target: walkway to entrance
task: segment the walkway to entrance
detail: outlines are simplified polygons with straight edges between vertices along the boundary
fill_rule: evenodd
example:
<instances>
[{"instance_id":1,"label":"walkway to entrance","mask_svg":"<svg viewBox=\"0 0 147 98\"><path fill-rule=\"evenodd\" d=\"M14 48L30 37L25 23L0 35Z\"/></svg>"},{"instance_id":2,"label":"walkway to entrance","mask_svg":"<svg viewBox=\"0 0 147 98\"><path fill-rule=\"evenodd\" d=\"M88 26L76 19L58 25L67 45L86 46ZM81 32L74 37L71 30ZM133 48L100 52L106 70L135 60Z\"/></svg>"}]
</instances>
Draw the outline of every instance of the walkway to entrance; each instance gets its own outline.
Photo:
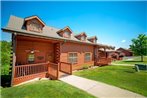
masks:
<instances>
[{"instance_id":1,"label":"walkway to entrance","mask_svg":"<svg viewBox=\"0 0 147 98\"><path fill-rule=\"evenodd\" d=\"M95 81L80 77L72 75L68 75L70 76L63 77L58 80L60 80L71 85L83 90L99 98L103 98L101 97L106 98L106 97L109 98L116 98L121 97L126 98L124 97L131 98L145 98L144 96L134 93L130 91L126 90L113 86L100 82Z\"/></svg>"}]
</instances>

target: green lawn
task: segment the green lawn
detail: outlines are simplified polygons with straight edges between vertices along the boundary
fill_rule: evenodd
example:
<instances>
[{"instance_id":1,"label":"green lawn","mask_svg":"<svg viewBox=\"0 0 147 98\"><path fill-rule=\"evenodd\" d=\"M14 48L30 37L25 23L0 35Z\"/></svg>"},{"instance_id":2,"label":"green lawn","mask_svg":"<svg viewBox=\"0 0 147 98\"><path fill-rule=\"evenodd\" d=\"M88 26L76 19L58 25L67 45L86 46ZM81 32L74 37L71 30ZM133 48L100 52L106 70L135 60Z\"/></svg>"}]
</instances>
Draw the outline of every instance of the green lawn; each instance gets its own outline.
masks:
<instances>
[{"instance_id":1,"label":"green lawn","mask_svg":"<svg viewBox=\"0 0 147 98\"><path fill-rule=\"evenodd\" d=\"M142 63L141 60L140 56L136 56L138 57L132 57L128 59L127 58L127 57L120 61L115 61L111 63L114 64L127 64L131 65L138 64L147 64L147 56L144 56L144 61ZM130 60L129 61L129 59L130 59Z\"/></svg>"},{"instance_id":2,"label":"green lawn","mask_svg":"<svg viewBox=\"0 0 147 98\"><path fill-rule=\"evenodd\" d=\"M19 86L7 88L2 88L1 90L2 98L95 98L94 96L90 95L89 94L70 85L62 82L61 81L57 81L51 80L53 81L43 80L39 80L41 81L37 81L30 83L29 83Z\"/></svg>"},{"instance_id":3,"label":"green lawn","mask_svg":"<svg viewBox=\"0 0 147 98\"><path fill-rule=\"evenodd\" d=\"M83 77L94 80L99 81L112 85L122 88L127 89L134 92L141 94L145 96L147 96L147 92L146 94L147 88L147 71L135 72L135 71L132 66L106 66L104 67L100 67L93 69L89 69L81 71L76 72L74 73L75 75Z\"/></svg>"}]
</instances>

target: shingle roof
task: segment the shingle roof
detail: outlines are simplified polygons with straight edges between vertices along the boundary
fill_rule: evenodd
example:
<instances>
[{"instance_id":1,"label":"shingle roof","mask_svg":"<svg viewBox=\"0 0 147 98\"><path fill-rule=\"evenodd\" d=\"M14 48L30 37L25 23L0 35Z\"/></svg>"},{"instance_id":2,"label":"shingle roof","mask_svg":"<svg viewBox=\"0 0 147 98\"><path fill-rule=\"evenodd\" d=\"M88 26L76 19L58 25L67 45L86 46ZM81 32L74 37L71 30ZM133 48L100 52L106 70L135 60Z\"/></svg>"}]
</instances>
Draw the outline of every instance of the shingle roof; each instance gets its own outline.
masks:
<instances>
[{"instance_id":1,"label":"shingle roof","mask_svg":"<svg viewBox=\"0 0 147 98\"><path fill-rule=\"evenodd\" d=\"M44 27L45 25L45 23L36 15L32 16L30 16L25 18L25 21L28 20L36 18Z\"/></svg>"},{"instance_id":2,"label":"shingle roof","mask_svg":"<svg viewBox=\"0 0 147 98\"><path fill-rule=\"evenodd\" d=\"M86 39L86 41L84 42L82 42L76 38L74 33L71 34L71 38L69 39L70 38L65 38L58 35L57 31L62 30L60 29L49 26L44 25L46 26L44 26L43 31L42 33L33 32L29 31L27 31L24 27L25 20L22 18L21 18L14 16L11 15L8 23L7 27L1 29L4 30L13 31L18 33L21 34L21 33L30 35L34 35L42 37L47 37L51 38L64 40L65 39L71 41L79 42L84 43L96 45L107 47L111 47L113 46L109 46L97 43L92 43Z\"/></svg>"},{"instance_id":3,"label":"shingle roof","mask_svg":"<svg viewBox=\"0 0 147 98\"><path fill-rule=\"evenodd\" d=\"M87 36L85 32L81 32L83 33L76 34L75 36L78 36L83 35Z\"/></svg>"},{"instance_id":4,"label":"shingle roof","mask_svg":"<svg viewBox=\"0 0 147 98\"><path fill-rule=\"evenodd\" d=\"M94 38L98 39L97 38L96 36L92 36L87 38L88 39L96 39Z\"/></svg>"}]
</instances>

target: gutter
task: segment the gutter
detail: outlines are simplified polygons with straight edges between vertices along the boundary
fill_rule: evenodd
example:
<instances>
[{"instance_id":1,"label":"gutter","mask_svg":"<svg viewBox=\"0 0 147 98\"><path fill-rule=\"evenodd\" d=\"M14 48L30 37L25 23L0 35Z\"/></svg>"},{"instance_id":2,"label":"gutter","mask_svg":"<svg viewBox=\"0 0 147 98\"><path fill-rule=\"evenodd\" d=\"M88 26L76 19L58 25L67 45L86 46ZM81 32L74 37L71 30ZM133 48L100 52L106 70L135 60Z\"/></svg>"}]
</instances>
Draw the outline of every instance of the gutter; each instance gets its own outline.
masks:
<instances>
[{"instance_id":1,"label":"gutter","mask_svg":"<svg viewBox=\"0 0 147 98\"><path fill-rule=\"evenodd\" d=\"M41 35L37 35L29 33L28 33L21 31L21 32L17 30L13 30L15 29L11 30L11 27L10 29L8 28L1 28L3 32L13 33L17 33L19 35L23 35L28 36L29 35L33 37L36 37L50 39L60 41L64 41L65 42L66 41L73 42L77 43L86 44L97 46L104 47L109 48L107 47L112 48L112 46L110 46L99 44L89 43L83 42L72 40L60 38L53 37Z\"/></svg>"}]
</instances>

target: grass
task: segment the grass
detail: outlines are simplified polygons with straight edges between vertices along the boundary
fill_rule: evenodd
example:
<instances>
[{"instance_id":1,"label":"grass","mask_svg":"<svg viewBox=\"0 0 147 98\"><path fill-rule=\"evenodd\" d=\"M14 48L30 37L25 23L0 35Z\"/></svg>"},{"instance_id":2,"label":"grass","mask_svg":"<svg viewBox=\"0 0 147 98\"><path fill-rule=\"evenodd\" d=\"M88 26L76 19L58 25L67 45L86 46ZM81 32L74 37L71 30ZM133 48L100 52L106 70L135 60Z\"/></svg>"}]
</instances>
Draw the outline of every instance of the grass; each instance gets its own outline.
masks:
<instances>
[{"instance_id":1,"label":"grass","mask_svg":"<svg viewBox=\"0 0 147 98\"><path fill-rule=\"evenodd\" d=\"M124 59L120 61L115 61L111 63L113 64L127 64L131 65L138 64L147 64L147 56L144 56L144 61L142 63L141 60L140 56L136 56L138 57L131 57L132 60L127 60L127 58L124 58Z\"/></svg>"},{"instance_id":2,"label":"grass","mask_svg":"<svg viewBox=\"0 0 147 98\"><path fill-rule=\"evenodd\" d=\"M56 81L51 80L53 81L43 80L39 80L41 81L37 81L35 82L29 83L22 85L14 87L5 88L1 88L1 92L2 98L95 98L95 97L83 91L68 84L64 83L60 81L54 80Z\"/></svg>"},{"instance_id":3,"label":"grass","mask_svg":"<svg viewBox=\"0 0 147 98\"><path fill-rule=\"evenodd\" d=\"M139 72L135 72L135 71L132 66L107 66L103 67L99 67L94 69L89 69L81 71L76 72L74 73L75 75L83 77L94 80L99 81L112 85L122 88L135 92L141 94L145 96L147 96L147 92L146 94L147 88L147 72L143 71Z\"/></svg>"}]
</instances>

